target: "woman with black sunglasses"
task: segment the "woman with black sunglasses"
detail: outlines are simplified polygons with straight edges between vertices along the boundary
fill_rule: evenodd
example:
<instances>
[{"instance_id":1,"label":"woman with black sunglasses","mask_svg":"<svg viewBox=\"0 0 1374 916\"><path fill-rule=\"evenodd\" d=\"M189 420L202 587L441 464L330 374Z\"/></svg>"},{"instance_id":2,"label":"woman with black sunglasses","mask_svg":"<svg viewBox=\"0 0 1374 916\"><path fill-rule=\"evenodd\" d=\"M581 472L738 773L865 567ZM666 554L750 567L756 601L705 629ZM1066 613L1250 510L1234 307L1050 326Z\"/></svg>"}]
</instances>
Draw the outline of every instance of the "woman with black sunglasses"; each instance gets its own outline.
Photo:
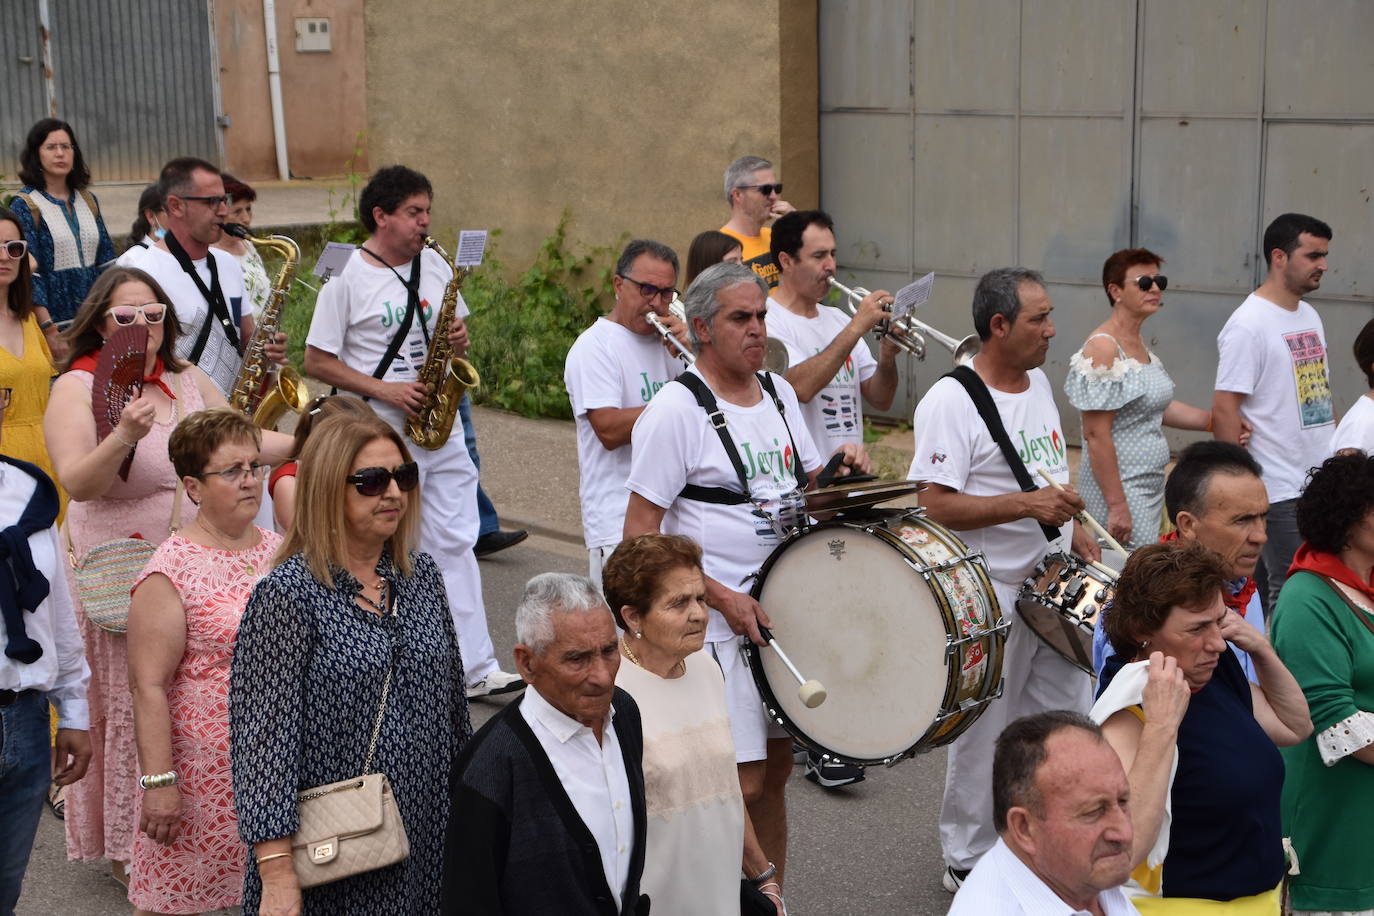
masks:
<instances>
[{"instance_id":1,"label":"woman with black sunglasses","mask_svg":"<svg viewBox=\"0 0 1374 916\"><path fill-rule=\"evenodd\" d=\"M206 407L228 407L222 394L203 371L176 358L172 349L181 327L156 281L140 270L115 266L99 277L67 332L70 354L59 366L63 373L54 384L44 419L44 433L58 481L69 495L66 528L74 557L81 558L94 546L113 540L136 537L158 546L170 533L177 476L168 454L169 436L180 420ZM65 816L69 857L82 860L110 859L115 876L125 882L137 820L133 791L140 774L135 747L126 635L95 626L88 618L78 595L74 595L92 674L89 692L94 769L91 776L69 788ZM99 437L92 396L99 355L107 339L123 327L138 324L148 327L140 394L125 405L116 426L104 438ZM292 439L285 434L263 431L263 461L278 461L287 454ZM180 517L190 519L196 509L183 494Z\"/></svg>"},{"instance_id":2,"label":"woman with black sunglasses","mask_svg":"<svg viewBox=\"0 0 1374 916\"><path fill-rule=\"evenodd\" d=\"M378 417L341 414L318 420L299 458L294 521L272 571L256 586L240 624L230 679L230 722L235 804L241 839L252 847L244 889L244 912L267 914L438 914L450 763L471 734L462 663L442 577L430 556L413 549L419 535L419 470L403 437ZM366 772L386 774L409 842L410 855L401 862L302 889L292 853L300 792L362 775ZM377 721L375 746L368 747Z\"/></svg>"},{"instance_id":3,"label":"woman with black sunglasses","mask_svg":"<svg viewBox=\"0 0 1374 916\"><path fill-rule=\"evenodd\" d=\"M1145 248L1118 250L1103 263L1103 284L1112 312L1072 357L1064 390L1070 402L1081 411L1085 460L1080 463L1077 486L1088 512L1103 522L1112 536L1131 549L1156 541L1161 529L1165 470L1171 454L1162 427L1203 431L1211 429L1211 412L1173 399L1174 385L1161 360L1145 346L1141 331L1144 322L1161 309L1168 278L1159 272L1164 259Z\"/></svg>"}]
</instances>

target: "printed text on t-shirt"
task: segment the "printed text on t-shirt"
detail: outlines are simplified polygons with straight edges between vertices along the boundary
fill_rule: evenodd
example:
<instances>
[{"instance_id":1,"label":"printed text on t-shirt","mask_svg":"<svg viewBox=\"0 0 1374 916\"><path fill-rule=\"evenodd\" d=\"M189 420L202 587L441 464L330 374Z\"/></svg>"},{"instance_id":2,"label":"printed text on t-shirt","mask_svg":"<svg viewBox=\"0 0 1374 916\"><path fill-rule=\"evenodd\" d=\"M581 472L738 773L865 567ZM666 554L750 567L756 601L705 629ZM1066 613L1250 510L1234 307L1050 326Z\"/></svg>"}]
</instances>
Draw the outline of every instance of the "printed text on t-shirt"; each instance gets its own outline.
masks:
<instances>
[{"instance_id":1,"label":"printed text on t-shirt","mask_svg":"<svg viewBox=\"0 0 1374 916\"><path fill-rule=\"evenodd\" d=\"M1326 352L1317 330L1306 330L1283 335L1293 361L1297 397L1302 429L1333 423L1334 414L1325 357Z\"/></svg>"}]
</instances>

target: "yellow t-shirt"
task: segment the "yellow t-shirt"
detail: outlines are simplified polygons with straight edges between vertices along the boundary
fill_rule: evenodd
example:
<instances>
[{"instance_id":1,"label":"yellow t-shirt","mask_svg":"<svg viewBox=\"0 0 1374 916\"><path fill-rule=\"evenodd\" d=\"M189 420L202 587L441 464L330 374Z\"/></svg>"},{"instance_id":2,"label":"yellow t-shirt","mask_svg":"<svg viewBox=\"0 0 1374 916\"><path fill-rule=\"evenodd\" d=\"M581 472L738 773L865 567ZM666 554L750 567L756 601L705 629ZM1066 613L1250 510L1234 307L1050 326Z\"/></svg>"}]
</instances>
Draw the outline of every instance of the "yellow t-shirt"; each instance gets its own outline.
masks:
<instances>
[{"instance_id":1,"label":"yellow t-shirt","mask_svg":"<svg viewBox=\"0 0 1374 916\"><path fill-rule=\"evenodd\" d=\"M771 253L771 229L767 227L761 228L759 236L745 237L723 226L720 231L740 241L742 246L743 263L767 282L770 289L776 288L779 278L779 269Z\"/></svg>"}]
</instances>

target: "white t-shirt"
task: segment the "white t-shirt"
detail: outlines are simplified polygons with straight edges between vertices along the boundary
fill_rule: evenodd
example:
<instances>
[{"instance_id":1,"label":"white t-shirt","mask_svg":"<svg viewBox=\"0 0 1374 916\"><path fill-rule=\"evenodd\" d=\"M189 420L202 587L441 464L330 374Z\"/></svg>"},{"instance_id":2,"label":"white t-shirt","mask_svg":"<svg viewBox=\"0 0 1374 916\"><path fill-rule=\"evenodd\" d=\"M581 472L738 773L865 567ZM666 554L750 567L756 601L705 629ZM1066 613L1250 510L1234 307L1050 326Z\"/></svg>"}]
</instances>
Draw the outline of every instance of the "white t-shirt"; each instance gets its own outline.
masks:
<instances>
[{"instance_id":1,"label":"white t-shirt","mask_svg":"<svg viewBox=\"0 0 1374 916\"><path fill-rule=\"evenodd\" d=\"M1374 400L1365 395L1356 399L1356 402L1341 420L1334 431L1329 448L1329 454L1334 454L1342 449L1353 448L1360 449L1374 456Z\"/></svg>"},{"instance_id":2,"label":"white t-shirt","mask_svg":"<svg viewBox=\"0 0 1374 916\"><path fill-rule=\"evenodd\" d=\"M801 408L813 440L819 448L828 453L847 443L862 444L863 435L861 383L872 377L877 370L877 364L866 342L859 340L832 380ZM817 318L808 318L795 314L771 297L767 305L766 321L768 337L780 340L785 346L792 366L815 356L830 345L851 319L840 310L825 306L819 307Z\"/></svg>"},{"instance_id":3,"label":"white t-shirt","mask_svg":"<svg viewBox=\"0 0 1374 916\"><path fill-rule=\"evenodd\" d=\"M166 294L182 326L182 334L175 344L174 352L180 358L189 359L202 326L210 315L209 305L194 282L171 253L151 245L134 256L128 266L144 271L154 278ZM243 359L230 342L218 321L214 321L198 364L225 395L229 395ZM251 307L246 311L245 285L241 267L234 255L211 247L209 255L215 258L217 276L237 332L242 314L252 314ZM203 258L192 262L206 287L211 287L207 260Z\"/></svg>"},{"instance_id":4,"label":"white t-shirt","mask_svg":"<svg viewBox=\"0 0 1374 916\"><path fill-rule=\"evenodd\" d=\"M690 391L681 384L666 385L642 412L632 431L632 463L626 487L666 511L661 527L662 532L688 536L703 547L705 573L732 590L749 591L743 580L755 573L779 542L770 521L754 516L752 504L721 505L678 497L686 483L739 491L739 480L718 436ZM746 408L718 399L718 404L745 468L752 498L773 499L796 488L788 431L771 398L763 391L759 403ZM795 392L783 378L772 376L806 474L818 469L823 462L802 422ZM734 636L722 615L712 610L706 639L716 642Z\"/></svg>"},{"instance_id":5,"label":"white t-shirt","mask_svg":"<svg viewBox=\"0 0 1374 916\"><path fill-rule=\"evenodd\" d=\"M964 387L953 378L940 378L919 402L914 415L915 453L908 478L943 485L970 496L993 496L1021 492L1018 482ZM1063 485L1070 481L1065 439L1051 384L1039 368L1029 370L1030 387L1016 394L988 387L1008 435L1034 481L1040 483L1039 468ZM955 532L970 549L983 552L992 576L1006 584L1019 584L1052 548L1036 520L1027 518L979 529ZM1073 526L1071 521L1060 529L1063 550L1068 548Z\"/></svg>"},{"instance_id":6,"label":"white t-shirt","mask_svg":"<svg viewBox=\"0 0 1374 916\"><path fill-rule=\"evenodd\" d=\"M1322 321L1314 308L1301 300L1295 312L1287 310L1253 293L1232 314L1217 337L1219 357L1215 390L1243 394L1240 415L1254 427L1248 449L1263 468L1263 479L1271 502L1294 499L1302 492L1309 469L1321 463L1329 453L1334 415L1327 363L1327 350Z\"/></svg>"},{"instance_id":7,"label":"white t-shirt","mask_svg":"<svg viewBox=\"0 0 1374 916\"><path fill-rule=\"evenodd\" d=\"M580 334L566 357L564 378L575 419L580 473L580 499L585 542L588 549L619 544L622 538L628 495L625 486L631 463L631 446L627 444L608 451L599 440L586 414L596 408L634 408L646 405L656 392L683 371L683 363L667 353L658 334L639 335L604 317Z\"/></svg>"},{"instance_id":8,"label":"white t-shirt","mask_svg":"<svg viewBox=\"0 0 1374 916\"><path fill-rule=\"evenodd\" d=\"M371 376L386 353L405 315L409 295L402 279L410 276L411 264L397 265L396 271L367 262L359 249L354 251L343 271L323 285L317 299L306 344L336 356L346 366ZM383 379L388 382L415 381L428 353L425 328L432 329L452 272L442 258L427 248L421 253L420 304L407 336ZM404 422L404 411L375 398L369 402L378 415L399 430ZM460 293L456 313L461 319L469 314Z\"/></svg>"}]
</instances>

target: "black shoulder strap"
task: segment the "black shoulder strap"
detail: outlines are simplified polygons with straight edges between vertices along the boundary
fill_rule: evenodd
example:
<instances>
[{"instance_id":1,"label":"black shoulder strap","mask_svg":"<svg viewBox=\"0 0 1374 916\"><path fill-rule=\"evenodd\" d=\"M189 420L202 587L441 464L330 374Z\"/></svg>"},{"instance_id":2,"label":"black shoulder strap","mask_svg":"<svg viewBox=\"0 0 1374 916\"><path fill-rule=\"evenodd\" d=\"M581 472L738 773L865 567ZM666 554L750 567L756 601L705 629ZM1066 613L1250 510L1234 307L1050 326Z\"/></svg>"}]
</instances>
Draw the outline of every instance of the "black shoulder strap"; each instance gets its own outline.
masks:
<instances>
[{"instance_id":1,"label":"black shoulder strap","mask_svg":"<svg viewBox=\"0 0 1374 916\"><path fill-rule=\"evenodd\" d=\"M218 277L217 263L213 250L207 252L206 265L211 279L208 287L201 278L191 258L173 233L168 232L165 238L167 249L201 294L207 305L207 315L197 336L195 345L188 358L192 364L198 364L208 342L211 326L218 321L226 337L237 353L243 353L237 327L234 323Z\"/></svg>"},{"instance_id":2,"label":"black shoulder strap","mask_svg":"<svg viewBox=\"0 0 1374 916\"><path fill-rule=\"evenodd\" d=\"M1031 492L1038 490L1027 468L1012 444L987 386L972 368L967 366L959 366L944 375L956 380L965 388L992 437L999 447L1022 491ZM1047 540L1053 542L1060 537L1059 529L1039 522L1042 532Z\"/></svg>"},{"instance_id":3,"label":"black shoulder strap","mask_svg":"<svg viewBox=\"0 0 1374 916\"><path fill-rule=\"evenodd\" d=\"M770 395L787 431L793 454L793 471L799 489L805 490L807 485L806 475L802 467L798 448L786 417L784 405L777 393L772 378L772 374L766 371L756 374L764 390Z\"/></svg>"},{"instance_id":4,"label":"black shoulder strap","mask_svg":"<svg viewBox=\"0 0 1374 916\"><path fill-rule=\"evenodd\" d=\"M697 402L707 414L708 420L719 436L723 447L735 471L740 484L741 493L721 487L705 487L689 483L679 492L680 497L697 501L726 505L737 505L749 502L749 489L745 468L727 427L724 414L720 410L713 394L702 379L690 372L684 372L675 379L692 393Z\"/></svg>"},{"instance_id":5,"label":"black shoulder strap","mask_svg":"<svg viewBox=\"0 0 1374 916\"><path fill-rule=\"evenodd\" d=\"M409 281L401 280L407 291L407 304L404 316L384 355L371 375L375 378L382 379L386 375L399 352L410 330L419 305L419 288L420 258L418 254L412 261ZM374 254L372 256L388 267L401 279L399 272ZM364 246L363 250L372 255Z\"/></svg>"}]
</instances>

